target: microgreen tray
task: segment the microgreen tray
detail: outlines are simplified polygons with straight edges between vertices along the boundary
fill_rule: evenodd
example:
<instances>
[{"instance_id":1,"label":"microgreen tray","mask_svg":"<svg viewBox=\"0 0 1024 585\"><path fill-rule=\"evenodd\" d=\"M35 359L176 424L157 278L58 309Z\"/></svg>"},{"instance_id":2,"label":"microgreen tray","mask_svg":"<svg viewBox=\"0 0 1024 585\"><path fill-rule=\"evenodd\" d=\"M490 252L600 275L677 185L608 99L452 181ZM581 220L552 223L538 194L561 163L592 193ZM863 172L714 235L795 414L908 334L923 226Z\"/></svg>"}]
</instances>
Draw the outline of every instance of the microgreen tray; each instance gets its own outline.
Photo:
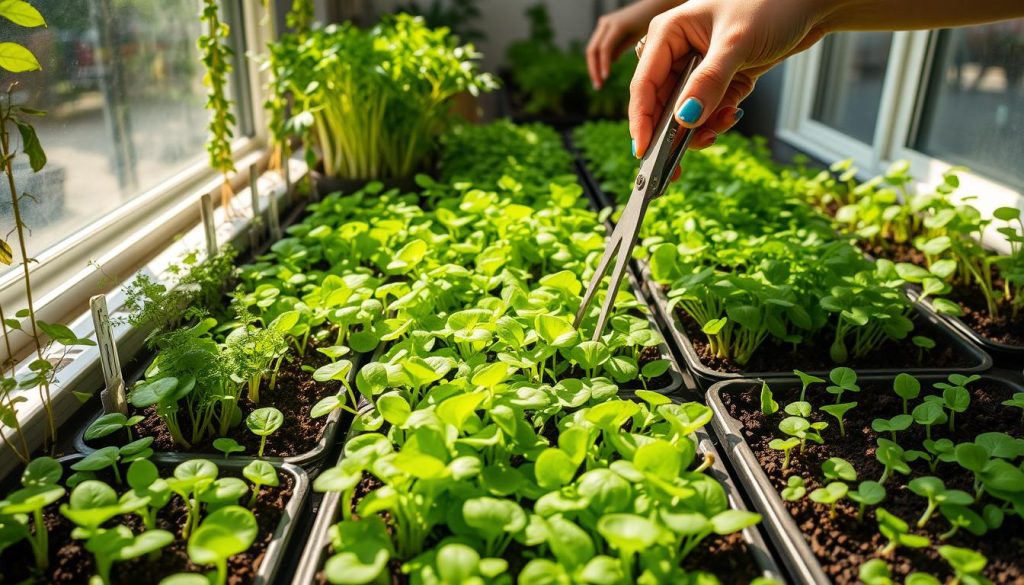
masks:
<instances>
[{"instance_id":1,"label":"microgreen tray","mask_svg":"<svg viewBox=\"0 0 1024 585\"><path fill-rule=\"evenodd\" d=\"M778 490L771 482L750 445L744 438L745 428L742 422L731 416L729 408L722 400L725 394L737 394L749 388L760 388L763 381L749 378L724 381L714 384L706 393L707 403L714 413L711 426L741 485L757 512L763 515L762 525L793 582L805 584L826 585L834 582L826 574L796 520L788 510ZM1009 398L1013 393L1024 391L1024 387L1003 378L985 374L967 387L997 387L1001 397ZM783 402L779 397L780 391L799 390L802 384L798 378L763 380L768 383L781 409ZM875 383L892 389L894 376L878 375L857 376L857 383L863 387ZM932 391L932 383L946 381L944 376L914 376L920 381L921 394ZM856 393L852 398L863 402L866 397ZM940 470L937 474L949 481L950 477ZM847 433L851 435L858 431L848 426ZM794 450L793 458L800 457Z\"/></svg>"},{"instance_id":2,"label":"microgreen tray","mask_svg":"<svg viewBox=\"0 0 1024 585\"><path fill-rule=\"evenodd\" d=\"M288 463L272 462L279 474L286 475L291 481L291 495L281 512L281 516L269 538L269 542L257 568L250 571L251 577L250 585L272 585L278 581L278 576L291 540L303 537L295 532L296 519L301 514L310 491L309 477L302 468ZM159 467L173 467L181 463L198 458L196 456L181 454L155 454L149 459ZM230 471L232 476L242 477L242 468L251 460L239 458L219 459L215 461L220 472ZM64 466L66 475L69 470L70 465L84 458L83 454L74 454L63 457L58 461ZM264 532L257 537L262 540L268 538Z\"/></svg>"},{"instance_id":3,"label":"microgreen tray","mask_svg":"<svg viewBox=\"0 0 1024 585\"><path fill-rule=\"evenodd\" d=\"M645 268L643 278L650 300L657 310L686 365L701 389L706 390L716 383L725 380L748 378L776 378L792 376L792 370L767 371L734 373L715 370L704 364L693 345L677 313L668 308L668 300L663 287L653 280ZM949 327L936 315L928 311L918 303L914 303L916 314L921 324L927 325L930 336L939 337L953 347L958 355L964 356L968 361L966 365L943 367L876 368L858 366L857 371L866 375L894 375L899 372L917 375L939 374L953 371L965 373L985 372L992 367L992 357L975 345L960 331ZM827 376L829 370L813 370L808 373L822 377Z\"/></svg>"},{"instance_id":4,"label":"microgreen tray","mask_svg":"<svg viewBox=\"0 0 1024 585\"><path fill-rule=\"evenodd\" d=\"M272 462L299 466L315 476L323 466L327 453L338 440L338 434L345 414L342 409L336 409L326 416L321 436L313 448L305 452L287 456L266 456L259 458ZM159 452L157 454L192 458L199 457L211 459L219 464L223 461L240 461L247 462L256 458L254 453L243 453L234 455L226 459L222 453L214 452L172 451L174 452ZM80 453L87 454L94 452L97 448L88 444L84 436L87 429L104 413L99 411L76 430L74 437L74 449ZM353 366L348 376L348 383L354 386L356 374L363 363L367 360L366 356L355 356Z\"/></svg>"},{"instance_id":5,"label":"microgreen tray","mask_svg":"<svg viewBox=\"0 0 1024 585\"><path fill-rule=\"evenodd\" d=\"M317 577L329 556L330 530L336 523L341 508L342 494L338 492L328 492L324 496L315 519L305 548L302 553L292 585L310 585L318 582ZM713 440L704 427L696 432L699 453L713 457L713 462L709 473L725 487L731 509L748 510L733 478L721 458L721 454L716 448ZM782 573L764 539L759 528L755 526L743 530L742 534L752 561L759 568L761 576L783 581ZM373 408L370 404L364 404L360 410ZM346 441L356 434L350 429ZM339 463L344 456L343 452L339 458ZM630 396L626 392L623 397Z\"/></svg>"}]
</instances>

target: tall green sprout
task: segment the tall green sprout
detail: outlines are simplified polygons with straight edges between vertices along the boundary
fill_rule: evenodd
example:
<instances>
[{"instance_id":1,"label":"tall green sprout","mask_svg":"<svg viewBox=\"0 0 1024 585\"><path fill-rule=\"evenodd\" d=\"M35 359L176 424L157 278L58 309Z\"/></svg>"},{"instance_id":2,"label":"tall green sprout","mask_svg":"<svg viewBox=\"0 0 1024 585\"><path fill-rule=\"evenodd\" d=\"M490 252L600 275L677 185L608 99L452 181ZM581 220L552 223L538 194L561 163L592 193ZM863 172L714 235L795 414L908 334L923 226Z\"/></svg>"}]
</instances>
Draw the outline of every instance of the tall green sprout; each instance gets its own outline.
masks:
<instances>
[{"instance_id":1,"label":"tall green sprout","mask_svg":"<svg viewBox=\"0 0 1024 585\"><path fill-rule=\"evenodd\" d=\"M272 46L270 61L279 100L294 99L294 112L284 128L299 135L312 130L322 154L325 175L349 179L399 178L413 174L433 152L436 136L446 127L449 99L458 92L480 93L496 86L492 77L479 72L474 61L479 57L471 45L459 46L447 29L429 29L421 19L399 14L370 30L361 30L348 23L302 33L288 34Z\"/></svg>"}]
</instances>

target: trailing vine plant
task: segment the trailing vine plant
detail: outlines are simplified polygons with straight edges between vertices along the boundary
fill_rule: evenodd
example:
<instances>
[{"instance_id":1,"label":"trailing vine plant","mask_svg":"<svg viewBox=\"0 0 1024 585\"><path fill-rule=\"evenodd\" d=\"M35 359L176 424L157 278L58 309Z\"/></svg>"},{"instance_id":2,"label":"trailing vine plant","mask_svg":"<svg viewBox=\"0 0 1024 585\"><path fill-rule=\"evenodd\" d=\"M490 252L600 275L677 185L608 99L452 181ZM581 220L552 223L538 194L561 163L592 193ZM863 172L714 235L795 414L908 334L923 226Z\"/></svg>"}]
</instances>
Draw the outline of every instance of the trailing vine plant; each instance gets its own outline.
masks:
<instances>
[{"instance_id":1,"label":"trailing vine plant","mask_svg":"<svg viewBox=\"0 0 1024 585\"><path fill-rule=\"evenodd\" d=\"M23 462L29 462L30 450L17 415L17 404L28 400L23 396L14 396L15 390L37 389L48 420L49 440L55 443L57 436L56 422L52 406L50 386L55 370L54 364L44 358L44 346L40 338L40 332L68 348L75 345L94 345L93 341L80 339L66 326L37 320L31 283L30 258L27 250L26 225L22 218L22 198L32 199L32 194L18 192L13 164L19 153L25 155L33 172L39 172L48 161L31 122L32 118L44 115L42 111L14 103L13 95L17 82L13 82L0 97L0 167L7 181L21 262L27 305L11 318L0 309L0 318L7 360L2 369L3 377L0 383L0 436ZM31 51L16 42L0 42L0 68L15 74L39 70L41 66ZM31 28L46 26L45 18L25 0L7 0L0 3L0 16L20 26ZM30 336L37 356L29 365L31 374L19 380L15 377L16 360L10 338L11 330L20 330ZM0 263L11 266L14 262L14 250L6 240L0 239ZM13 428L19 439L17 444L3 433L3 425ZM12 141L11 127L16 128L21 141L20 151ZM27 319L28 329L23 328L22 319Z\"/></svg>"},{"instance_id":2,"label":"trailing vine plant","mask_svg":"<svg viewBox=\"0 0 1024 585\"><path fill-rule=\"evenodd\" d=\"M231 59L234 53L227 42L230 32L229 26L221 20L217 0L203 0L201 18L207 29L206 34L200 36L198 42L201 59L207 70L203 80L208 89L206 108L211 114L209 125L209 136L206 147L211 167L221 173L223 178L221 189L221 204L226 214L231 215L230 203L233 193L229 178L230 173L235 172L231 146L236 119L232 109L232 102L227 98L226 89L229 76L232 70Z\"/></svg>"}]
</instances>

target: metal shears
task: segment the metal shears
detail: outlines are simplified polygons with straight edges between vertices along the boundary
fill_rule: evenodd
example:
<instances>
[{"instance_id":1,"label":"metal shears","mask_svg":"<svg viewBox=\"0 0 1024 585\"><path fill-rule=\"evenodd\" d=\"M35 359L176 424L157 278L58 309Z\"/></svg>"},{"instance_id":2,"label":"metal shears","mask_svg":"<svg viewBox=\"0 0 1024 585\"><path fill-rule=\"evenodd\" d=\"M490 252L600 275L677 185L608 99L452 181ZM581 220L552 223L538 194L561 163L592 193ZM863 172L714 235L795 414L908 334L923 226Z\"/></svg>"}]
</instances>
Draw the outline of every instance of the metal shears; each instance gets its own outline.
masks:
<instances>
[{"instance_id":1,"label":"metal shears","mask_svg":"<svg viewBox=\"0 0 1024 585\"><path fill-rule=\"evenodd\" d=\"M640 231L649 203L663 193L677 164L681 159L695 133L695 129L683 127L676 119L672 107L678 102L687 81L701 60L700 55L692 54L687 57L675 91L667 104L654 134L654 139L644 155L634 183L634 188L608 241L602 258L587 288L574 322L574 327L578 328L587 312L613 259L615 263L607 291L592 339L599 340L612 310L618 290L627 268Z\"/></svg>"}]
</instances>

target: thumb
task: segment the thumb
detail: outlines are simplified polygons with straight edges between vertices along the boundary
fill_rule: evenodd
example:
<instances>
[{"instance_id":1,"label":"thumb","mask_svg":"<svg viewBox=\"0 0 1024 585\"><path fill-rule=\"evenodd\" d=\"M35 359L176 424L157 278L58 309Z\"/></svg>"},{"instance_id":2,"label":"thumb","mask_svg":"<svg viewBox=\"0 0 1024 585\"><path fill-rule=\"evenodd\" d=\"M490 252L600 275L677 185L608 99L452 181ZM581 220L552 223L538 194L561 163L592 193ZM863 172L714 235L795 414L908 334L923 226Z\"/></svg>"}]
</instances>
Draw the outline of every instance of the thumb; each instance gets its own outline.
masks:
<instances>
[{"instance_id":1,"label":"thumb","mask_svg":"<svg viewBox=\"0 0 1024 585\"><path fill-rule=\"evenodd\" d=\"M742 58L739 51L734 47L727 47L713 42L707 54L691 75L687 82L681 97L674 110L677 119L686 127L699 127L716 111L734 77L742 64Z\"/></svg>"}]
</instances>

